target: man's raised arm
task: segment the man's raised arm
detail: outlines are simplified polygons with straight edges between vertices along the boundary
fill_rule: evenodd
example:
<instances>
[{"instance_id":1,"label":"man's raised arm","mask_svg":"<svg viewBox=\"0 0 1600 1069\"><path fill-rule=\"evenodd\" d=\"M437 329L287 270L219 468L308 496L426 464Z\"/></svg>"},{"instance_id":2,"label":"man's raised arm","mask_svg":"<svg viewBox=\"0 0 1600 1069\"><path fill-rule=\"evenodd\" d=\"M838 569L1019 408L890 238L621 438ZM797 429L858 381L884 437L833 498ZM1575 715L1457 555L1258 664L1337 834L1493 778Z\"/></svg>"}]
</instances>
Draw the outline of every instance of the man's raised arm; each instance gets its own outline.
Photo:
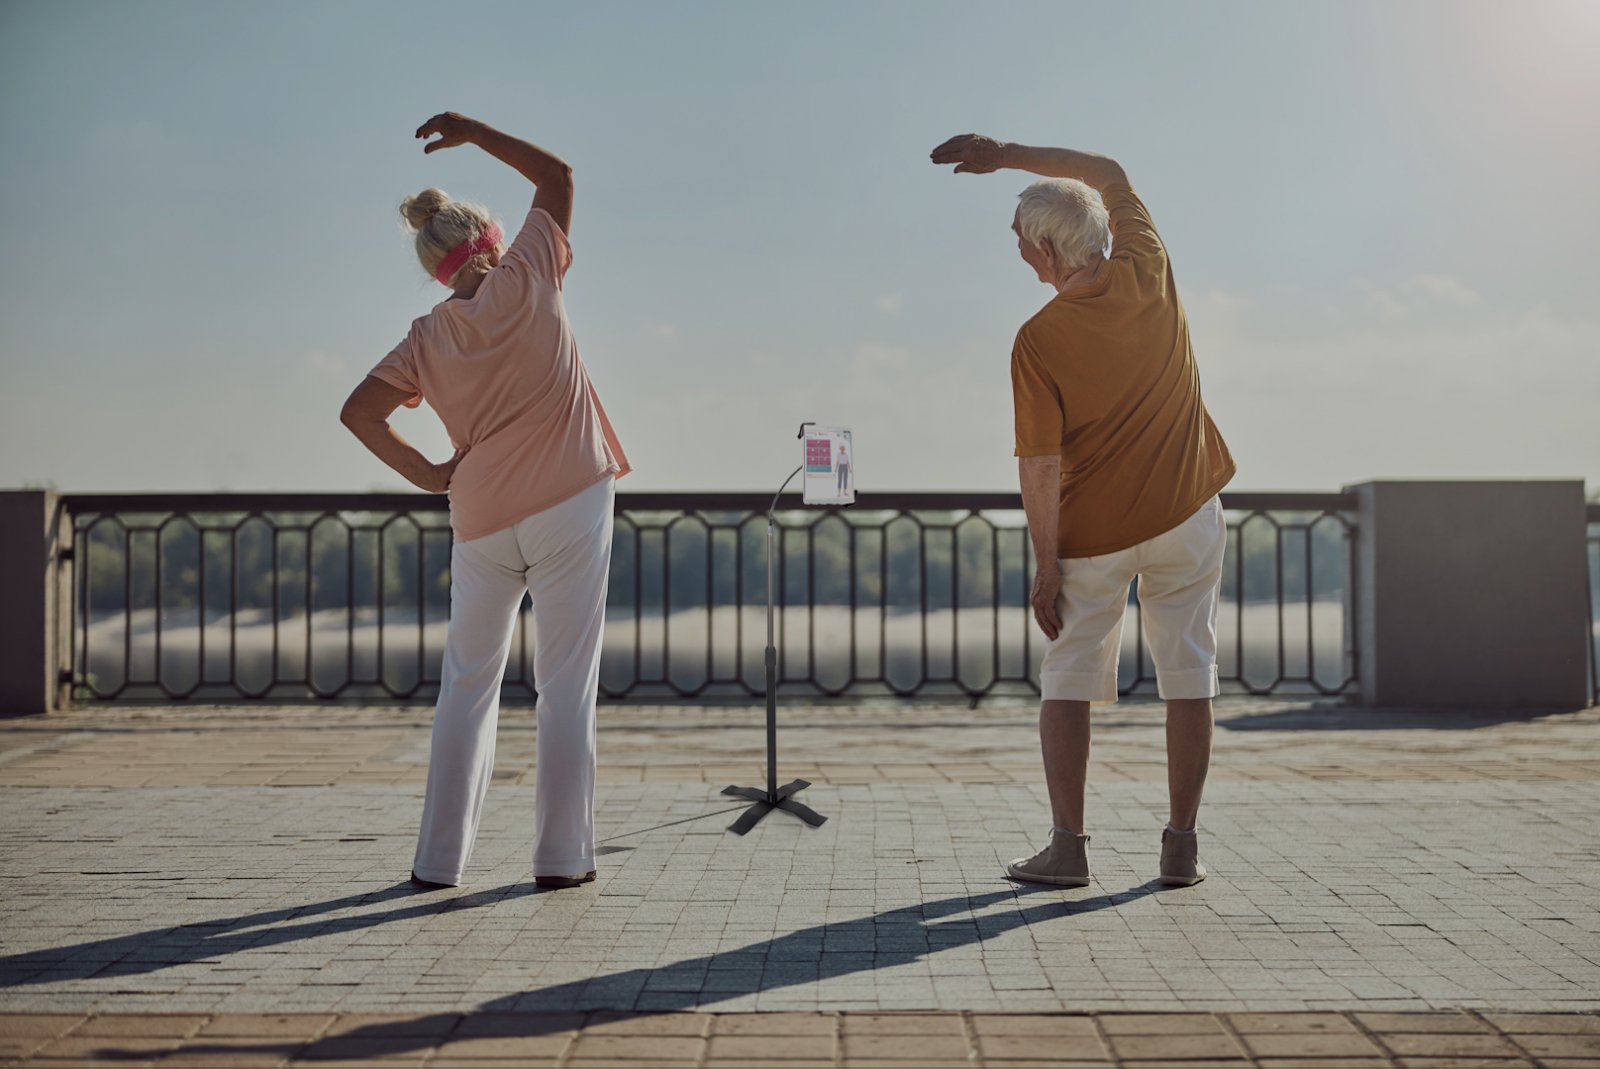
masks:
<instances>
[{"instance_id":1,"label":"man's raised arm","mask_svg":"<svg viewBox=\"0 0 1600 1069\"><path fill-rule=\"evenodd\" d=\"M1128 179L1120 164L1111 157L1064 148L1036 147L1004 142L984 135L969 134L953 137L934 149L930 155L935 164L956 164L954 173L988 173L1001 169L1019 169L1047 177L1076 178L1099 191L1110 184L1126 184Z\"/></svg>"}]
</instances>

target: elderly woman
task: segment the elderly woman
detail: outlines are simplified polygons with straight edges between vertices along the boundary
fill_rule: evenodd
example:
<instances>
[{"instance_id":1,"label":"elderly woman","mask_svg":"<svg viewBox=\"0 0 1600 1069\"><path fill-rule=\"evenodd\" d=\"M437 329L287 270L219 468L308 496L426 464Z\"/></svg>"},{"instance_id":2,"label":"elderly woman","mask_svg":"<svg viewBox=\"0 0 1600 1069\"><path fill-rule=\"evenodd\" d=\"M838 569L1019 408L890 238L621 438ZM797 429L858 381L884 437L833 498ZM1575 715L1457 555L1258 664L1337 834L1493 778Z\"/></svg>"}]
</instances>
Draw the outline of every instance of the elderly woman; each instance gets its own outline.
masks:
<instances>
[{"instance_id":1,"label":"elderly woman","mask_svg":"<svg viewBox=\"0 0 1600 1069\"><path fill-rule=\"evenodd\" d=\"M536 629L537 775L532 866L539 887L569 887L594 879L595 705L612 533L613 483L630 468L577 352L563 307L562 282L573 256L568 242L573 190L570 166L549 152L452 112L421 125L415 137L441 136L423 146L426 152L472 143L515 169L537 187L530 212L510 246L488 211L431 188L405 200L400 208L423 268L453 293L419 320L346 400L340 419L379 459L426 492L449 492L452 530L451 613L434 725L427 789L411 880L426 886L458 885L469 860L493 766L501 678L523 593L531 595ZM457 451L445 463L432 464L387 423L398 406L416 407L425 398L439 414Z\"/></svg>"}]
</instances>

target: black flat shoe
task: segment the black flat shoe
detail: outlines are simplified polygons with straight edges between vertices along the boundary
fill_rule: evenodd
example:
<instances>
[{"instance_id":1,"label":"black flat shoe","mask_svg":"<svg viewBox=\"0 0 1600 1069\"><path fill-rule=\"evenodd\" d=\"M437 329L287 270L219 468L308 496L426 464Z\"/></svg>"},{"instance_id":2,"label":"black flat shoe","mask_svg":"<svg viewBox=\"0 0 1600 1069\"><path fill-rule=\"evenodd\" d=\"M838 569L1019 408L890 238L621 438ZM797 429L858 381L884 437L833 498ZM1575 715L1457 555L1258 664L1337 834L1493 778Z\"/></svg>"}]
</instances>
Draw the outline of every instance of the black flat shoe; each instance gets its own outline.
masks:
<instances>
[{"instance_id":1,"label":"black flat shoe","mask_svg":"<svg viewBox=\"0 0 1600 1069\"><path fill-rule=\"evenodd\" d=\"M413 870L409 878L411 883L425 889L439 889L449 887L455 885L426 880L419 877Z\"/></svg>"},{"instance_id":2,"label":"black flat shoe","mask_svg":"<svg viewBox=\"0 0 1600 1069\"><path fill-rule=\"evenodd\" d=\"M577 876L535 876L535 882L537 887L552 889L570 888L593 881L596 877L596 872L592 870L585 874Z\"/></svg>"}]
</instances>

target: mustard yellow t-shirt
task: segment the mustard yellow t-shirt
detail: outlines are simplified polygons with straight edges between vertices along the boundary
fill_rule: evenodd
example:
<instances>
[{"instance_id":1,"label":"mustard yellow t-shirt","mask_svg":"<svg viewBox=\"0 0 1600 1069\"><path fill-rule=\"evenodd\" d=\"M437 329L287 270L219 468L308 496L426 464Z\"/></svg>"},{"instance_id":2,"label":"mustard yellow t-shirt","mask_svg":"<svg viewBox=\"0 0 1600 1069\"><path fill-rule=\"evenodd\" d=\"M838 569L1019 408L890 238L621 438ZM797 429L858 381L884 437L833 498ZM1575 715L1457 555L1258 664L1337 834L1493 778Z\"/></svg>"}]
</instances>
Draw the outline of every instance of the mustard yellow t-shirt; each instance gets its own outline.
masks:
<instances>
[{"instance_id":1,"label":"mustard yellow t-shirt","mask_svg":"<svg viewBox=\"0 0 1600 1069\"><path fill-rule=\"evenodd\" d=\"M1121 551L1176 527L1225 486L1236 471L1231 455L1205 409L1185 317L1165 249L1142 202L1129 185L1113 183L1101 191L1113 232L1112 254L1095 283L1060 294L1024 324L1017 335L1012 360L1017 456L1061 456L1058 558L1090 557Z\"/></svg>"}]
</instances>

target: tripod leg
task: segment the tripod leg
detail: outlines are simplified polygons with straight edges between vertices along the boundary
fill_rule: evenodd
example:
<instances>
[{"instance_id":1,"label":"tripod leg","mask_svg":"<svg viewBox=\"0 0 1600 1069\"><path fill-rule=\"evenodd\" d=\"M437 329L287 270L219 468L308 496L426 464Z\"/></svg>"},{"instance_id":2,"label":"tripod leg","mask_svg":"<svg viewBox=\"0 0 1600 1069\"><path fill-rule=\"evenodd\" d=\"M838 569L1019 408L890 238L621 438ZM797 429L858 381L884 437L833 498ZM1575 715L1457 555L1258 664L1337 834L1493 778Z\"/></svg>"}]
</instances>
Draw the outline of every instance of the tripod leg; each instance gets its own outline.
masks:
<instances>
[{"instance_id":1,"label":"tripod leg","mask_svg":"<svg viewBox=\"0 0 1600 1069\"><path fill-rule=\"evenodd\" d=\"M729 786L723 789L720 793L724 795L742 797L759 802L768 802L772 800L766 791L760 788L750 787Z\"/></svg>"},{"instance_id":2,"label":"tripod leg","mask_svg":"<svg viewBox=\"0 0 1600 1069\"><path fill-rule=\"evenodd\" d=\"M727 829L742 836L758 823L774 806L765 800L756 802L744 811L741 816Z\"/></svg>"},{"instance_id":3,"label":"tripod leg","mask_svg":"<svg viewBox=\"0 0 1600 1069\"><path fill-rule=\"evenodd\" d=\"M782 787L777 789L773 797L774 802L780 801L793 795L811 786L810 782L802 779L797 779Z\"/></svg>"},{"instance_id":4,"label":"tripod leg","mask_svg":"<svg viewBox=\"0 0 1600 1069\"><path fill-rule=\"evenodd\" d=\"M817 813L803 804L796 801L792 798L787 798L777 802L776 807L792 813L799 817L811 826L819 826L825 822L827 818Z\"/></svg>"}]
</instances>

